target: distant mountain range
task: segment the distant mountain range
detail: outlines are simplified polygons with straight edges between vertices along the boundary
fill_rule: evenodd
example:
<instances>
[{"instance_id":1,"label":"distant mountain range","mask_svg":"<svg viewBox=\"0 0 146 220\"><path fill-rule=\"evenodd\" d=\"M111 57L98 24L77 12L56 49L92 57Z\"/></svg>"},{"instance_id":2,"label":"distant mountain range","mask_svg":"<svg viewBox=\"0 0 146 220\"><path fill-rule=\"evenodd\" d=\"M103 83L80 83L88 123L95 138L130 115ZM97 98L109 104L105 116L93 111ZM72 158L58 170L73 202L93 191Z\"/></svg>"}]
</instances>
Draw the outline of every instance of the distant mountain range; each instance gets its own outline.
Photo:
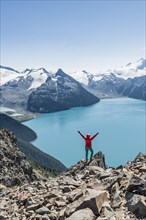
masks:
<instances>
[{"instance_id":1,"label":"distant mountain range","mask_svg":"<svg viewBox=\"0 0 146 220\"><path fill-rule=\"evenodd\" d=\"M134 98L146 100L146 60L142 58L141 59L134 63L130 63L118 69L113 70L109 70L105 72L102 73L92 74L83 70L83 71L78 72L74 72L70 74L73 78L80 82L87 90L101 98L116 97L122 96L126 96Z\"/></svg>"},{"instance_id":2,"label":"distant mountain range","mask_svg":"<svg viewBox=\"0 0 146 220\"><path fill-rule=\"evenodd\" d=\"M72 107L81 106L85 106L93 104L98 102L101 100L99 98L119 97L124 96L130 97L138 99L146 100L146 60L142 58L134 63L130 63L118 69L113 70L109 70L105 72L94 74L84 71L69 73L67 74L60 69L55 73L49 72L43 68L37 69L27 69L20 72L9 67L0 66L1 77L0 100L0 106L7 107L15 109L20 109L27 110L33 112L51 112L68 109Z\"/></svg>"}]
</instances>

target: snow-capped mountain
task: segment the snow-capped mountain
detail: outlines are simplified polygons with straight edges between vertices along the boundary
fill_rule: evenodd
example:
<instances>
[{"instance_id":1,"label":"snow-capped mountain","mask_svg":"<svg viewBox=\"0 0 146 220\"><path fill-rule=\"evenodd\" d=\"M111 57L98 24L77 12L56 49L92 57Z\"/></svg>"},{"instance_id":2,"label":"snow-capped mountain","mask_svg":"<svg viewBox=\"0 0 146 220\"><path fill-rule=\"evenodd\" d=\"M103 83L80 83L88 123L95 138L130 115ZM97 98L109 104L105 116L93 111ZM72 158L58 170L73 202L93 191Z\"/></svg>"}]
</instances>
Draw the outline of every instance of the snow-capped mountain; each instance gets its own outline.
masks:
<instances>
[{"instance_id":1,"label":"snow-capped mountain","mask_svg":"<svg viewBox=\"0 0 146 220\"><path fill-rule=\"evenodd\" d=\"M81 70L83 71L77 71L69 74L69 75L82 84L87 86L89 83L89 81L93 79L94 77L94 75L90 73L85 71L86 70Z\"/></svg>"},{"instance_id":2,"label":"snow-capped mountain","mask_svg":"<svg viewBox=\"0 0 146 220\"><path fill-rule=\"evenodd\" d=\"M132 79L130 78L127 79L123 85L119 86L118 91L118 92L124 96L127 96L133 98L146 100L146 76L139 76L141 77L136 77Z\"/></svg>"},{"instance_id":3,"label":"snow-capped mountain","mask_svg":"<svg viewBox=\"0 0 146 220\"><path fill-rule=\"evenodd\" d=\"M133 63L130 63L126 65L116 69L112 70L108 70L104 72L102 72L95 74L90 73L85 71L86 70L80 71L78 71L70 73L68 74L78 81L83 84L87 86L90 82L92 80L96 82L102 80L102 79L105 80L107 79L108 80L111 78L109 77L113 78L113 76L127 80L129 78L133 78L142 76L146 75L146 60L142 58L141 59Z\"/></svg>"},{"instance_id":4,"label":"snow-capped mountain","mask_svg":"<svg viewBox=\"0 0 146 220\"><path fill-rule=\"evenodd\" d=\"M141 59L133 63L128 63L127 65L123 66L122 67L118 69L113 71L114 74L118 77L122 78L126 80L129 78L133 79L133 78L142 76L146 75L146 60L142 58Z\"/></svg>"},{"instance_id":5,"label":"snow-capped mountain","mask_svg":"<svg viewBox=\"0 0 146 220\"><path fill-rule=\"evenodd\" d=\"M9 82L17 82L17 83L23 79L25 81L31 81L31 84L28 90L37 88L42 85L42 84L46 82L48 76L52 74L50 71L50 73L45 70L44 68L36 69L27 69L22 72L19 72L13 69L5 67L0 66L1 76L1 86L4 85Z\"/></svg>"},{"instance_id":6,"label":"snow-capped mountain","mask_svg":"<svg viewBox=\"0 0 146 220\"><path fill-rule=\"evenodd\" d=\"M21 72L16 71L9 68L1 67L2 82L0 95L1 95L0 105L6 107L15 109L19 109L28 110L34 112L49 112L61 110L66 109L77 106L84 106L99 102L99 100L97 97L90 93L81 86L81 84L68 75L63 72L60 68L56 73L48 72L43 68L37 69L30 69L32 70L26 69L25 71Z\"/></svg>"},{"instance_id":7,"label":"snow-capped mountain","mask_svg":"<svg viewBox=\"0 0 146 220\"><path fill-rule=\"evenodd\" d=\"M10 108L19 109L24 108L22 109L27 110L27 104L29 95L32 93L33 89L35 89L40 86L41 86L42 82L43 84L47 78L47 74L48 76L50 74L47 72L42 68L37 70L33 69L32 70L26 69L25 71L21 72L19 72L15 70L12 71L10 68L1 67L1 71L2 75L1 80L1 93L0 91L1 98L0 102L1 106L10 107Z\"/></svg>"},{"instance_id":8,"label":"snow-capped mountain","mask_svg":"<svg viewBox=\"0 0 146 220\"><path fill-rule=\"evenodd\" d=\"M60 68L55 75L52 77L48 77L46 83L43 84L31 93L28 100L28 110L32 111L33 112L53 112L55 111L68 109L72 107L79 106L84 106L99 102L99 98L98 98L90 93L81 86L78 82L68 75L64 73Z\"/></svg>"},{"instance_id":9,"label":"snow-capped mountain","mask_svg":"<svg viewBox=\"0 0 146 220\"><path fill-rule=\"evenodd\" d=\"M11 68L7 67L0 66L0 74L1 72L0 80L0 84L1 86L10 81L11 80L12 80L18 77L19 76L20 76L19 72Z\"/></svg>"},{"instance_id":10,"label":"snow-capped mountain","mask_svg":"<svg viewBox=\"0 0 146 220\"><path fill-rule=\"evenodd\" d=\"M145 90L145 87L143 86L143 82L145 86L146 70L146 60L142 58L136 62L127 64L127 65L117 69L113 70L109 70L103 73L103 72L95 74L90 73L85 71L77 71L69 74L73 77L73 78L80 82L86 89L101 98L108 97L122 96L125 94L128 96L128 93L124 93L121 88L125 89L124 85L128 86L129 82L130 83L129 87L130 89L139 91L141 90ZM143 81L141 80L140 79L141 85L140 83L136 83L134 82L138 81L139 77L142 77ZM145 96L141 96L141 99L146 99ZM132 94L132 91L129 90L129 94ZM142 92L141 92L141 94L146 94Z\"/></svg>"}]
</instances>

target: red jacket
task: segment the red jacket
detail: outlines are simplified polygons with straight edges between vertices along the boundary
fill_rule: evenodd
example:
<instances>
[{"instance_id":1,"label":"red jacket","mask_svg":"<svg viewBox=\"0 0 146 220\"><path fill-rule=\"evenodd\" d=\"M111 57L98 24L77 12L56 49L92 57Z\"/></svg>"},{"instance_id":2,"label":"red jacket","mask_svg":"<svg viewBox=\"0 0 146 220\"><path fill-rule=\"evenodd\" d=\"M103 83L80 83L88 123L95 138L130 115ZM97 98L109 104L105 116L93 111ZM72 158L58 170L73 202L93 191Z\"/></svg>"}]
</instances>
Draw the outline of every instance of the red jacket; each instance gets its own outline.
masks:
<instances>
[{"instance_id":1,"label":"red jacket","mask_svg":"<svg viewBox=\"0 0 146 220\"><path fill-rule=\"evenodd\" d=\"M91 137L88 135L85 137L82 133L78 131L78 133L82 136L85 141L85 147L90 148L92 147L92 141L99 133L99 132L95 134L95 135Z\"/></svg>"}]
</instances>

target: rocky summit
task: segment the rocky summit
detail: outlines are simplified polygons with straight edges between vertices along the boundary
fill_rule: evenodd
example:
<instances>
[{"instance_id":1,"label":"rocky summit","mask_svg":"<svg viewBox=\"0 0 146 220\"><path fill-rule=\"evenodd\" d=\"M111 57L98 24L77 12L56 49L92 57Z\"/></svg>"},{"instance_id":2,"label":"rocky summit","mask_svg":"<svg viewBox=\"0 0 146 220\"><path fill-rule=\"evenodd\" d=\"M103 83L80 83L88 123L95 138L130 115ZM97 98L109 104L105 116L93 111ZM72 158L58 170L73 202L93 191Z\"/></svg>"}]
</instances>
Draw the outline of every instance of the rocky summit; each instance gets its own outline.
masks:
<instances>
[{"instance_id":1,"label":"rocky summit","mask_svg":"<svg viewBox=\"0 0 146 220\"><path fill-rule=\"evenodd\" d=\"M7 164L7 170L1 164L0 195L0 220L25 220L29 219L36 220L135 220L137 219L142 220L146 219L146 154L139 153L135 160L127 163L126 165L115 168L106 166L104 156L100 151L94 157L92 161L85 163L85 160L81 160L77 164L55 177L44 178L36 179L32 178L31 181L18 182L14 185L10 184L3 180L2 175L5 175L11 172L10 178L13 179L12 170L16 177L19 175L19 170L22 164L18 164L16 158L20 158L17 155L9 161L3 159L3 163ZM7 147L11 145L11 137L9 137L6 149L1 148L1 158L4 158L3 154L7 154ZM18 170L13 169L14 164L11 160L15 160L15 168L18 166ZM23 165L26 169L27 164ZM24 155L20 155L20 157L24 157ZM23 168L21 171L24 172Z\"/></svg>"}]
</instances>

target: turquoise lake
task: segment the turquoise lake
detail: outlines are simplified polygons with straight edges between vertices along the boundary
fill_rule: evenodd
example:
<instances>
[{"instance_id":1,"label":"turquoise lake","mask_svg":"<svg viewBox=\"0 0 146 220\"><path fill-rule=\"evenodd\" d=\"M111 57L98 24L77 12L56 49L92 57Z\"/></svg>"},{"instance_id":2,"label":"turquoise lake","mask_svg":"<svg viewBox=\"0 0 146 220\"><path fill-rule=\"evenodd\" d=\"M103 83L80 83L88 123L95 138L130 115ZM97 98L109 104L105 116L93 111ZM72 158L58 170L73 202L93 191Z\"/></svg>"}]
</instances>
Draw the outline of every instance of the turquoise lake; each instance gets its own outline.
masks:
<instances>
[{"instance_id":1,"label":"turquoise lake","mask_svg":"<svg viewBox=\"0 0 146 220\"><path fill-rule=\"evenodd\" d=\"M37 134L38 138L32 143L43 151L53 156L69 167L85 157L84 141L80 135L76 132L79 130L85 135L88 133L92 135L99 131L99 135L93 140L92 146L93 144L94 153L101 151L105 154L105 161L108 166L118 166L122 164L126 164L128 160L133 160L139 152L146 153L146 139L145 135L146 129L146 102L144 101L127 98L115 98L113 99L105 99L96 104L86 107L81 107L73 108L69 110L52 113L42 114L37 118L23 123L34 130Z\"/></svg>"}]
</instances>

